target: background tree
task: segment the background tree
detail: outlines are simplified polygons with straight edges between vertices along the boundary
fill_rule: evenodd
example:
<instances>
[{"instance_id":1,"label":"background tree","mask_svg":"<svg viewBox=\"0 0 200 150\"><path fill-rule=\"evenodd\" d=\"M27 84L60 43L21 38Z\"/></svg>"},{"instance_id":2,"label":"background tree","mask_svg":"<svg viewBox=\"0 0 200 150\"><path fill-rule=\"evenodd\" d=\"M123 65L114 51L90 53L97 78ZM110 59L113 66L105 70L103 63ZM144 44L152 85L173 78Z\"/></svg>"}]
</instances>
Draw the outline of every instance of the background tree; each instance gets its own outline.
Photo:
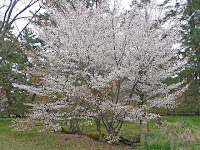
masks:
<instances>
[{"instance_id":1,"label":"background tree","mask_svg":"<svg viewBox=\"0 0 200 150\"><path fill-rule=\"evenodd\" d=\"M188 20L187 24L183 26L183 34L184 44L188 46L187 50L182 53L184 57L188 55L190 55L191 56L187 66L186 70L184 71L180 74L180 78L185 78L191 83L190 87L186 93L185 92L185 97L191 98L195 99L194 100L193 104L189 105L196 109L196 113L199 114L200 112L200 101L199 103L200 95L200 28L199 30L200 24L200 11L199 13L200 7L200 2L197 0L191 0L193 1L188 1L187 8L185 9L185 13L183 17L186 20Z\"/></svg>"},{"instance_id":2,"label":"background tree","mask_svg":"<svg viewBox=\"0 0 200 150\"><path fill-rule=\"evenodd\" d=\"M39 1L40 0L30 0L26 1L16 0L4 0L0 2L0 8L1 12L0 17L0 74L1 80L0 78L1 93L6 97L6 101L7 105L4 105L4 113L11 115L12 114L18 114L24 115L26 109L27 112L27 107L23 104L26 100L28 93L22 90L20 90L12 86L13 82L21 83L25 83L30 82L29 77L27 74L21 72L26 66L30 66L30 63L24 51L20 49L21 45L25 45L28 48L33 47L33 42L31 43L30 39L34 39L28 32L27 28L31 21L39 11L41 7ZM18 27L18 21L25 19L28 21L23 21L27 24L23 27ZM37 10L33 10L36 12L28 13L35 4L35 6L38 4Z\"/></svg>"},{"instance_id":3,"label":"background tree","mask_svg":"<svg viewBox=\"0 0 200 150\"><path fill-rule=\"evenodd\" d=\"M12 84L14 82L23 83L23 84L27 82L27 76L26 74L21 72L26 66L30 65L27 58L25 54L22 50L18 50L17 52L14 52L8 56L6 58L1 64L0 73L0 78L1 78L0 82L2 94L7 98L7 102L6 103L8 104L6 108L4 113L11 115L12 114L23 114L25 112L21 111L20 113L18 112L23 109L23 104L24 100L28 93L26 92L13 87ZM12 44L12 39L16 38L14 37L16 36L12 34L12 30L14 29L10 29L9 32L9 34L8 32L6 38L2 44L2 50L0 54L0 56L4 56L8 47ZM19 43L16 42L16 46L13 47L18 47ZM15 105L19 106L20 107L15 107ZM16 109L21 109L19 110Z\"/></svg>"},{"instance_id":4,"label":"background tree","mask_svg":"<svg viewBox=\"0 0 200 150\"><path fill-rule=\"evenodd\" d=\"M40 10L41 6L39 8L33 15L33 16L29 18L28 16L24 15L27 10L34 5L40 1L38 0L30 0L25 3L23 1L17 0L10 0L9 2L4 0L0 4L1 5L0 7L2 14L0 15L2 15L0 27L0 52L5 51L2 47L2 43L5 39L10 30L18 20L26 18L31 20L28 21L28 22L21 31L19 31L18 35L13 39L12 40L13 43L6 49L6 53L2 56L0 62L2 63L3 60L10 54L18 50L20 48L15 46L17 45L14 43L19 41L18 40L22 33L30 23L33 18L34 18L34 14L38 14L36 13ZM18 4L20 5L20 9L17 7L19 7Z\"/></svg>"},{"instance_id":5,"label":"background tree","mask_svg":"<svg viewBox=\"0 0 200 150\"><path fill-rule=\"evenodd\" d=\"M178 82L182 80L187 80L187 82L191 84L190 85L187 91L185 92L184 97L182 101L182 105L179 106L184 108L180 109L180 111L183 111L194 112L197 114L199 114L200 105L199 101L200 91L200 65L199 61L200 57L199 46L200 36L199 31L200 19L199 21L200 15L199 11L200 7L200 3L198 0L194 0L176 1L173 5L169 5L170 1L166 0L162 6L167 7L168 7L170 11L167 11L166 15L165 20L172 16L174 17L178 17L183 20L184 20L185 23L182 27L181 32L182 30L182 40L183 44L187 46L187 49L184 50L180 52L180 56L181 58L188 57L189 55L190 58L184 70L181 71L177 78L171 78L168 83L173 83Z\"/></svg>"}]
</instances>

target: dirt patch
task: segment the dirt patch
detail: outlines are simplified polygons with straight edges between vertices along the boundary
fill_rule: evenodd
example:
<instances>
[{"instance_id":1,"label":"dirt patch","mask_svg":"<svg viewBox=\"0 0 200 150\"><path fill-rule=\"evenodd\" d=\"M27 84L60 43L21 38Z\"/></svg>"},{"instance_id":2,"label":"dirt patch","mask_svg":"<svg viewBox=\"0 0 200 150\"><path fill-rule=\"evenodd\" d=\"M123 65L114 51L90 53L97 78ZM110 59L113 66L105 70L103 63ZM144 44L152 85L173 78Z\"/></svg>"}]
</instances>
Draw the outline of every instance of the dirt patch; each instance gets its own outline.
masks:
<instances>
[{"instance_id":1,"label":"dirt patch","mask_svg":"<svg viewBox=\"0 0 200 150\"><path fill-rule=\"evenodd\" d=\"M73 140L77 141L78 142L83 143L87 145L93 150L98 150L96 149L101 150L128 150L132 149L131 147L123 144L119 145L113 145L106 142L102 142L97 140L95 140L89 137L84 135L68 134L59 134L62 138L64 141Z\"/></svg>"}]
</instances>

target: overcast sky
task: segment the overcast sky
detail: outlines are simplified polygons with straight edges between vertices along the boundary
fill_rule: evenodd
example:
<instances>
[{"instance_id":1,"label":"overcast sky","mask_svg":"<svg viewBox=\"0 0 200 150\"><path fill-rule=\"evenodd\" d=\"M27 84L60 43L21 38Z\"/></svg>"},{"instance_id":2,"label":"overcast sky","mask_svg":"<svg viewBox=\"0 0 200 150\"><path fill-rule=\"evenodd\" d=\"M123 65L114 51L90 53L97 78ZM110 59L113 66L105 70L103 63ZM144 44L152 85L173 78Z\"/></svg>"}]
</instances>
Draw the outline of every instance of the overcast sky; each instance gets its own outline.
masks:
<instances>
[{"instance_id":1,"label":"overcast sky","mask_svg":"<svg viewBox=\"0 0 200 150\"><path fill-rule=\"evenodd\" d=\"M29 0L19 0L19 3L18 1L17 6L14 11L16 15L20 10L22 10L23 9L25 5L26 5L31 1ZM16 31L14 32L17 32L21 30L26 24L27 23L27 19L21 19L19 20L14 24L16 28ZM30 8L24 12L21 16L21 17L24 16L29 16L31 17L30 11L32 12L36 12L34 11L38 10L39 6L39 4L37 3L35 4ZM131 0L122 0L122 8L128 9L129 7L130 9ZM9 0L0 0L0 7L4 4L8 5L9 4ZM0 16L2 19L3 15L3 12L5 12L5 9L0 9ZM160 3L161 3L165 0L155 0L157 4Z\"/></svg>"},{"instance_id":2,"label":"overcast sky","mask_svg":"<svg viewBox=\"0 0 200 150\"><path fill-rule=\"evenodd\" d=\"M19 1L15 7L14 6L13 12L11 18L13 17L23 9L30 1L31 0L19 0ZM39 7L39 3L35 3L35 4L21 14L19 17L28 17L30 18L32 16L30 12L35 12ZM27 19L20 19L18 20L13 24L15 28L15 33L19 32L26 24L27 23ZM8 6L10 2L10 0L0 0L0 8L4 5ZM5 10L6 12L7 7L3 7L5 8L0 9L0 15L1 21L4 16Z\"/></svg>"}]
</instances>

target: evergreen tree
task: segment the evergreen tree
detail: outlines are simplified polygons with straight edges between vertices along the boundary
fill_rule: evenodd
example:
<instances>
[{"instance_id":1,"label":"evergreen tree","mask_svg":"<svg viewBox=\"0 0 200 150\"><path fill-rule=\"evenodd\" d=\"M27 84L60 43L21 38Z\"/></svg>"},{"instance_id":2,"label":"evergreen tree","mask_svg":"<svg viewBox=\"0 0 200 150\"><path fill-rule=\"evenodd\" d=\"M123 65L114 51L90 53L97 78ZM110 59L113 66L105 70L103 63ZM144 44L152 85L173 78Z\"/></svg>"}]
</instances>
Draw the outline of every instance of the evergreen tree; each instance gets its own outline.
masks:
<instances>
[{"instance_id":1,"label":"evergreen tree","mask_svg":"<svg viewBox=\"0 0 200 150\"><path fill-rule=\"evenodd\" d=\"M200 107L200 100L199 102L200 96L200 1L198 0L188 0L187 8L185 10L183 18L184 20L188 20L187 24L183 26L183 38L184 44L188 46L187 47L186 51L182 52L183 57L190 55L190 60L188 63L186 70L182 71L179 75L181 79L187 79L190 84L189 90L185 93L186 98L187 97L194 97L192 98L196 101L189 106L191 106L196 109L196 111L199 115Z\"/></svg>"},{"instance_id":2,"label":"evergreen tree","mask_svg":"<svg viewBox=\"0 0 200 150\"><path fill-rule=\"evenodd\" d=\"M26 28L22 34L22 35L20 40L14 43L14 50L15 48L18 50L10 54L4 59L0 65L0 85L2 101L4 102L0 108L3 108L4 112L2 112L3 114L16 115L24 115L24 113L28 111L28 107L23 104L28 101L27 100L31 101L32 98L29 98L29 93L27 92L14 87L12 84L14 83L27 84L31 84L32 81L30 75L27 74L22 71L28 66L31 67L31 64L25 52L20 48L22 45L26 47L27 50L32 50L30 49L35 48L40 45L41 42L31 30L27 29ZM16 37L13 33L13 28L10 28L9 32L7 33L6 37L2 43L2 50L0 54L0 57L3 57L10 47L11 44L13 44L13 39L16 39ZM6 97L6 101L4 100Z\"/></svg>"},{"instance_id":3,"label":"evergreen tree","mask_svg":"<svg viewBox=\"0 0 200 150\"><path fill-rule=\"evenodd\" d=\"M14 82L23 83L27 82L27 75L21 72L26 66L30 65L30 64L27 57L23 51L19 48L18 49L18 50L7 56L2 62L0 68L0 78L1 94L5 96L7 100L6 103L7 103L5 111L7 111L4 113L11 114L16 114L17 112L20 114L24 112L22 110L21 113L19 109L24 109L23 105L23 101L27 95L27 92L18 89L13 87L12 84ZM13 43L12 39L15 39L15 35L12 33L13 29L11 27L9 31L6 36L6 37L2 43L2 50L0 53L0 57L3 57L7 52L9 48ZM20 43L19 42L15 42L13 48L15 48L19 47Z\"/></svg>"},{"instance_id":4,"label":"evergreen tree","mask_svg":"<svg viewBox=\"0 0 200 150\"><path fill-rule=\"evenodd\" d=\"M165 0L161 7L168 7L169 11L166 12L165 17L163 21L168 21L166 20L170 17L178 17L184 21L185 23L182 27L181 31L182 33L182 41L187 48L183 51L180 52L180 55L181 59L190 56L190 59L187 64L184 70L181 71L176 78L172 78L167 81L170 85L170 83L178 82L181 80L187 80L187 82L191 84L190 85L188 89L185 93L184 95L184 99L185 99L183 103L190 104L188 105L183 105L185 110L187 106L187 110L191 109L192 108L195 112L199 114L200 110L200 100L199 102L200 96L200 1L198 0L188 0L184 2L179 0L178 0L173 4L175 5L170 4L172 0Z\"/></svg>"}]
</instances>

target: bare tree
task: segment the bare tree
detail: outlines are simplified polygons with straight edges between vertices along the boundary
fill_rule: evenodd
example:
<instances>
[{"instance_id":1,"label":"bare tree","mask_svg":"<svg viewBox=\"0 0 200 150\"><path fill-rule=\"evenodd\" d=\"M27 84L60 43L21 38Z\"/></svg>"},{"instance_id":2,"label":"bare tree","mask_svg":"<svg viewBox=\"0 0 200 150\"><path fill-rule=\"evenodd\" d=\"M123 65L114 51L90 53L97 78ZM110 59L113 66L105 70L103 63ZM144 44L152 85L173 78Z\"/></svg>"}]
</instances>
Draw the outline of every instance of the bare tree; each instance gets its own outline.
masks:
<instances>
[{"instance_id":1,"label":"bare tree","mask_svg":"<svg viewBox=\"0 0 200 150\"><path fill-rule=\"evenodd\" d=\"M27 23L19 32L15 39L13 39L13 44L7 49L5 54L0 58L0 65L7 56L16 51L17 51L18 47L14 47L16 41L17 42L19 38L30 23L31 21L34 17L39 11L41 8L41 4L40 7L30 16L24 15L26 10L27 10L31 7L37 3L39 3L39 0L30 0L26 1L20 0L9 0L9 2L5 0L1 3L0 4L0 9L3 15L2 16L2 20L0 20L0 53L3 51L2 46L2 44L6 37L6 35L9 31L11 27L15 24L17 20L24 19L26 18L30 20ZM21 4L19 9L17 5L20 3L24 5L22 5Z\"/></svg>"}]
</instances>

